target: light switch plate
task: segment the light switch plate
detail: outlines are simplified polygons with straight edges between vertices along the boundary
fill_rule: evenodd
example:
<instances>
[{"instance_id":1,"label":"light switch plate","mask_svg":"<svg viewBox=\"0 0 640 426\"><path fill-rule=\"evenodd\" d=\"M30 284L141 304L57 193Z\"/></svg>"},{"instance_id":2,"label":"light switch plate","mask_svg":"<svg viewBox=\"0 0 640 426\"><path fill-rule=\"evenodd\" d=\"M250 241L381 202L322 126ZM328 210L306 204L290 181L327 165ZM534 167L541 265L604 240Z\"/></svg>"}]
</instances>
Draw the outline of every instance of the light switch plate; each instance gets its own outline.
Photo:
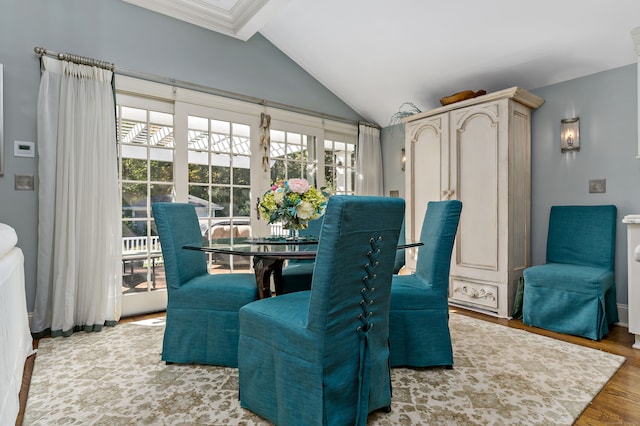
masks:
<instances>
[{"instance_id":1,"label":"light switch plate","mask_svg":"<svg viewBox=\"0 0 640 426\"><path fill-rule=\"evenodd\" d=\"M596 179L592 180L589 180L589 193L605 193L606 191L606 179Z\"/></svg>"},{"instance_id":2,"label":"light switch plate","mask_svg":"<svg viewBox=\"0 0 640 426\"><path fill-rule=\"evenodd\" d=\"M16 140L14 143L14 157L35 157L35 142L21 141Z\"/></svg>"}]
</instances>

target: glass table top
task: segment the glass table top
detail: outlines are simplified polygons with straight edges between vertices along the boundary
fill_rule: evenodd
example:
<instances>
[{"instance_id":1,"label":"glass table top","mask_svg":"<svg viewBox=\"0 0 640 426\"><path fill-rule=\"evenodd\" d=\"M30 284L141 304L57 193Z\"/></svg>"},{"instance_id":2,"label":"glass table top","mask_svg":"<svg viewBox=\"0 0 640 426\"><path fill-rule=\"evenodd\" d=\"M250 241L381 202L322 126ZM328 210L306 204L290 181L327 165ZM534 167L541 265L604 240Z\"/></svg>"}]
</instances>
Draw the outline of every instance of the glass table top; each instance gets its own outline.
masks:
<instances>
[{"instance_id":1,"label":"glass table top","mask_svg":"<svg viewBox=\"0 0 640 426\"><path fill-rule=\"evenodd\" d=\"M312 259L316 256L318 240L317 237L309 236L294 239L279 237L245 237L218 239L191 244L184 245L183 249L202 251L213 253L229 254L247 256L259 256L267 258L306 259ZM408 242L397 246L399 250L423 245L423 242Z\"/></svg>"}]
</instances>

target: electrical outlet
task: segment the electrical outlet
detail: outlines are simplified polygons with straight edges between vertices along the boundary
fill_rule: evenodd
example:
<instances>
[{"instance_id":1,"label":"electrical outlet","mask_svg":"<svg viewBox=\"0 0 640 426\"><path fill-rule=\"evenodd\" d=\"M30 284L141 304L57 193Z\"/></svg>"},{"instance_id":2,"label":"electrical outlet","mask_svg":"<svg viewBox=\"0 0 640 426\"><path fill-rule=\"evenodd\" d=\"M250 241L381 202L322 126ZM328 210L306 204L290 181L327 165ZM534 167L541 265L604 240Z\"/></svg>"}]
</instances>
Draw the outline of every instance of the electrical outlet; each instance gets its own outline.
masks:
<instances>
[{"instance_id":1,"label":"electrical outlet","mask_svg":"<svg viewBox=\"0 0 640 426\"><path fill-rule=\"evenodd\" d=\"M589 180L589 193L605 193L606 191L606 179L596 179L592 180Z\"/></svg>"},{"instance_id":2,"label":"electrical outlet","mask_svg":"<svg viewBox=\"0 0 640 426\"><path fill-rule=\"evenodd\" d=\"M34 189L34 175L14 175L14 190L18 190L33 191Z\"/></svg>"}]
</instances>

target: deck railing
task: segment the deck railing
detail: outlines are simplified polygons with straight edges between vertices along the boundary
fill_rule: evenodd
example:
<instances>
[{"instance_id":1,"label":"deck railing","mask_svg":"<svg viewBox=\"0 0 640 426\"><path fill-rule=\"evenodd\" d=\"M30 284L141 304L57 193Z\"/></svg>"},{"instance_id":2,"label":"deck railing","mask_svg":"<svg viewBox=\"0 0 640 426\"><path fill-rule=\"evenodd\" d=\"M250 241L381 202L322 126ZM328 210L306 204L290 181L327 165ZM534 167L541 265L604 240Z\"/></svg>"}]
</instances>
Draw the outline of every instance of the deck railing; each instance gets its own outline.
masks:
<instances>
[{"instance_id":1,"label":"deck railing","mask_svg":"<svg viewBox=\"0 0 640 426\"><path fill-rule=\"evenodd\" d=\"M288 231L284 229L281 222L279 222L275 223L269 224L270 228L270 236L274 237L275 236L281 236L288 235Z\"/></svg>"},{"instance_id":2,"label":"deck railing","mask_svg":"<svg viewBox=\"0 0 640 426\"><path fill-rule=\"evenodd\" d=\"M161 248L159 238L158 236L153 236L149 237L143 236L138 237L122 237L122 251L123 255L130 254L137 254L151 252L149 253L157 252L161 252Z\"/></svg>"},{"instance_id":3,"label":"deck railing","mask_svg":"<svg viewBox=\"0 0 640 426\"><path fill-rule=\"evenodd\" d=\"M139 236L135 237L122 237L122 251L123 255L140 254L150 252L150 253L161 252L161 247L158 235L149 237L143 236ZM270 236L283 236L288 235L288 231L283 228L281 223L269 224L270 228Z\"/></svg>"}]
</instances>

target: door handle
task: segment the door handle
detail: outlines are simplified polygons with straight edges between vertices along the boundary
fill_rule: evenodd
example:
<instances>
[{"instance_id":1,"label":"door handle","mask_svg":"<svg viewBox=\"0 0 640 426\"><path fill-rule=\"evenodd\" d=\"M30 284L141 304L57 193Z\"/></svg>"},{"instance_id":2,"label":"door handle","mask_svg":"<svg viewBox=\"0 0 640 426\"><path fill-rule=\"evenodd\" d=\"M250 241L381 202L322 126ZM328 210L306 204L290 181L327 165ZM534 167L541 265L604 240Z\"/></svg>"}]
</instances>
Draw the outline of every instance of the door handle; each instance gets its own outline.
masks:
<instances>
[{"instance_id":1,"label":"door handle","mask_svg":"<svg viewBox=\"0 0 640 426\"><path fill-rule=\"evenodd\" d=\"M260 208L259 210L260 202L260 197L257 197L256 206L255 205L256 215L257 219L259 220L261 216L260 213Z\"/></svg>"}]
</instances>

